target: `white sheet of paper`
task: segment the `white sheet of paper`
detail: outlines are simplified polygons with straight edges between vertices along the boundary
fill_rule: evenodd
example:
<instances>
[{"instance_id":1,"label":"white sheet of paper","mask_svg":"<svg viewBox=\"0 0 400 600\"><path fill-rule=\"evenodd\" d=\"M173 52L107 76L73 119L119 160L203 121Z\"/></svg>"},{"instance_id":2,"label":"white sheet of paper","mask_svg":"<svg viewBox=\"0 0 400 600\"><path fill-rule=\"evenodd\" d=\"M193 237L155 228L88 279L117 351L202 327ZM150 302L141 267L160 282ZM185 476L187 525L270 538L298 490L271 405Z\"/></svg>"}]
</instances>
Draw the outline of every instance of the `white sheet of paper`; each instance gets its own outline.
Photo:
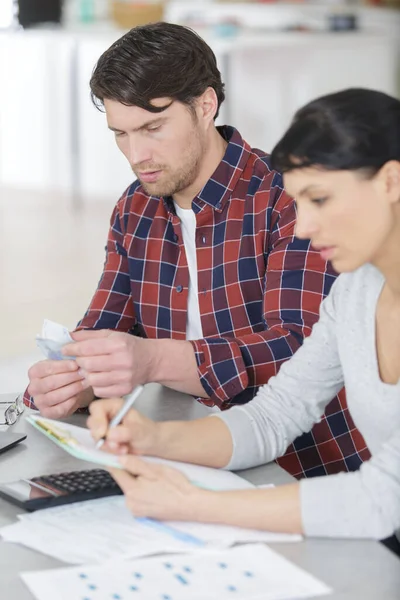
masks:
<instances>
[{"instance_id":1,"label":"white sheet of paper","mask_svg":"<svg viewBox=\"0 0 400 600\"><path fill-rule=\"evenodd\" d=\"M107 566L71 568L25 573L20 576L38 600L121 600L138 598L142 600L223 600L234 598L240 600L295 600L328 594L332 591L324 584L267 547L260 545L247 545L220 552L211 552L181 556L155 557L140 560L114 563Z\"/></svg>"},{"instance_id":2,"label":"white sheet of paper","mask_svg":"<svg viewBox=\"0 0 400 600\"><path fill-rule=\"evenodd\" d=\"M180 542L164 532L152 528L135 519L125 505L123 497L120 496L64 505L43 510L19 515L19 522L0 529L0 534L5 541L20 543L43 553L72 564L99 563L118 558L134 558L162 552L185 552L193 550L191 545Z\"/></svg>"},{"instance_id":3,"label":"white sheet of paper","mask_svg":"<svg viewBox=\"0 0 400 600\"><path fill-rule=\"evenodd\" d=\"M191 552L198 549L191 544L181 542L167 533L153 528L135 519L127 508L123 497L118 496L60 506L19 515L19 522L0 528L0 534L5 541L16 542L72 564L97 563L118 558L133 558L161 552ZM295 542L301 540L301 536L279 534L219 525L177 522L165 522L176 531L193 536L206 543L206 548L225 548L237 542Z\"/></svg>"}]
</instances>

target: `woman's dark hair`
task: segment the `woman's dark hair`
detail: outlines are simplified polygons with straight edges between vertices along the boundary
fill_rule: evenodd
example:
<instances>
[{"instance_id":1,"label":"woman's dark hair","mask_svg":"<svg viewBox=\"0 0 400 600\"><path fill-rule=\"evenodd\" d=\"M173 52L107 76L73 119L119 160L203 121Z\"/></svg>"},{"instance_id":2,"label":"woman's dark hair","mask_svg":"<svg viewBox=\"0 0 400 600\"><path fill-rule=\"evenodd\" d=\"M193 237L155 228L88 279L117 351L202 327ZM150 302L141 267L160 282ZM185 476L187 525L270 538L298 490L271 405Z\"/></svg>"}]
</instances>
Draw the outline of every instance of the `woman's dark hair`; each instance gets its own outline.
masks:
<instances>
[{"instance_id":1,"label":"woman's dark hair","mask_svg":"<svg viewBox=\"0 0 400 600\"><path fill-rule=\"evenodd\" d=\"M100 58L93 72L90 83L92 100L97 108L102 109L104 99L114 100L129 106L137 106L154 113L162 112L168 106L156 107L150 103L155 98L170 98L190 106L209 86L215 90L218 100L218 107L215 119L218 115L219 108L225 97L224 88L214 53L201 37L188 27L164 22L159 22L133 28L110 47Z\"/></svg>"},{"instance_id":2,"label":"woman's dark hair","mask_svg":"<svg viewBox=\"0 0 400 600\"><path fill-rule=\"evenodd\" d=\"M273 168L281 172L309 166L316 166L329 170L364 170L368 176L373 176L387 161L394 160L400 161L400 101L384 93L366 89L348 89L343 91L321 97L311 102L297 112L289 128L272 151L271 160Z\"/></svg>"}]
</instances>

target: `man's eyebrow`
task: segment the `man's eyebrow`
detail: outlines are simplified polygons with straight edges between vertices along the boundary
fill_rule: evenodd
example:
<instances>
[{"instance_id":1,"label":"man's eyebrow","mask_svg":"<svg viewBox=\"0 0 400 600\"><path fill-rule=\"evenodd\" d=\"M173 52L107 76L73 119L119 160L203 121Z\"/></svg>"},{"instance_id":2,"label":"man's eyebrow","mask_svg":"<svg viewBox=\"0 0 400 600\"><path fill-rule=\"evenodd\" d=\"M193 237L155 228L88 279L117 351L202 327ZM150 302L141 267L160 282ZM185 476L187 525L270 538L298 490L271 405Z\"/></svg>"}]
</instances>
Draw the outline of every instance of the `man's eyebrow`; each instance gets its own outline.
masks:
<instances>
[{"instance_id":1,"label":"man's eyebrow","mask_svg":"<svg viewBox=\"0 0 400 600\"><path fill-rule=\"evenodd\" d=\"M137 132L145 129L152 125L156 125L164 123L167 119L167 117L157 117L159 118L152 119L148 121L147 121L138 127L132 129L129 131L136 132ZM123 130L116 128L115 128L110 125L108 127L111 131L116 132L123 132Z\"/></svg>"}]
</instances>

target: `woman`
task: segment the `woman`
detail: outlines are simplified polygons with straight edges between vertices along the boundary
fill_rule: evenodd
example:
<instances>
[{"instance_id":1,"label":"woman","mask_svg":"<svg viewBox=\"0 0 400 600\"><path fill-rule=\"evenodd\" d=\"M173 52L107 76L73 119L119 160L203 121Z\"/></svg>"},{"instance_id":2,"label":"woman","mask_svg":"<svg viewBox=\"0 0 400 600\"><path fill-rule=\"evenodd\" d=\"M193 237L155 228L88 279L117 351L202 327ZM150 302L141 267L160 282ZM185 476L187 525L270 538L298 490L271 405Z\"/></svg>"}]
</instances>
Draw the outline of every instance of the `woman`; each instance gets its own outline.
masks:
<instances>
[{"instance_id":1,"label":"woman","mask_svg":"<svg viewBox=\"0 0 400 600\"><path fill-rule=\"evenodd\" d=\"M273 167L283 172L286 190L296 198L298 210L297 237L311 239L313 245L341 273L321 307L320 319L303 345L249 404L196 421L154 423L132 410L122 425L109 431L108 444L116 453L145 454L235 470L266 463L283 454L290 443L319 420L329 402L345 383L349 409L371 452L372 458L356 472L319 477L272 489L215 492L197 488L175 470L148 464L133 456L120 457L125 470L114 470L113 475L125 492L128 504L135 514L164 519L215 522L274 531L300 533L310 536L385 538L400 528L400 102L382 93L364 89L350 89L315 100L299 111L289 129L271 154ZM89 424L96 439L104 433L107 423L120 407L121 399L92 403Z\"/></svg>"}]
</instances>

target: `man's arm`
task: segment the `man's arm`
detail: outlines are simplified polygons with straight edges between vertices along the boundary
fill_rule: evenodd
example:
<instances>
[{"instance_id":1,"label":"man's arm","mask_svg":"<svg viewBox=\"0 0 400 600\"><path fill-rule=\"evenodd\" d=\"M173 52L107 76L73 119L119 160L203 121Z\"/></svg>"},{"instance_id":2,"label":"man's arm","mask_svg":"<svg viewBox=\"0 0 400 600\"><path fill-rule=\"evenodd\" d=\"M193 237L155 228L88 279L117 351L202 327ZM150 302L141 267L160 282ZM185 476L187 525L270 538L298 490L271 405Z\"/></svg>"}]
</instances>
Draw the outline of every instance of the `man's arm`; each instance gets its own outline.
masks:
<instances>
[{"instance_id":1,"label":"man's arm","mask_svg":"<svg viewBox=\"0 0 400 600\"><path fill-rule=\"evenodd\" d=\"M309 242L296 239L294 233L296 216L295 203L278 187L270 191L277 197L268 227L271 231L263 304L264 331L240 337L213 337L189 342L166 339L162 340L132 340L132 353L143 362L143 370L139 366L137 383L157 382L177 390L198 396L206 403L226 408L235 403L244 404L254 396L259 386L265 384L278 370L281 364L291 356L302 343L304 337L310 334L314 324L318 319L320 303L329 290L335 278L335 273L321 258L319 253L309 249Z\"/></svg>"},{"instance_id":2,"label":"man's arm","mask_svg":"<svg viewBox=\"0 0 400 600\"><path fill-rule=\"evenodd\" d=\"M294 201L287 196L278 185L270 191L273 208L267 227L270 233L263 305L264 331L235 338L231 336L207 338L191 342L166 339L142 339L113 332L79 332L72 335L78 344L66 346L64 352L78 356L78 364L87 374L87 383L94 387L96 395L103 397L125 395L136 385L155 382L198 397L206 404L227 408L232 404L244 404L254 396L259 386L263 385L298 348L318 318L319 309L322 298L327 294L335 277L334 273L320 257L318 253L309 249L309 242L295 239L294 234L296 214ZM105 338L102 344L99 337Z\"/></svg>"},{"instance_id":3,"label":"man's arm","mask_svg":"<svg viewBox=\"0 0 400 600\"><path fill-rule=\"evenodd\" d=\"M77 329L109 329L127 332L133 329L136 321L131 296L131 290L127 252L124 246L124 238L123 209L127 198L123 196L114 209L111 219L106 248L106 259L102 274L96 291L85 315L78 324Z\"/></svg>"},{"instance_id":4,"label":"man's arm","mask_svg":"<svg viewBox=\"0 0 400 600\"><path fill-rule=\"evenodd\" d=\"M271 222L267 224L270 234L264 290L263 307L264 331L237 337L208 338L191 342L195 352L201 383L211 400L223 409L233 404L244 404L254 397L258 387L268 382L271 376L275 375L281 366L301 345L305 336L310 334L313 326L318 319L320 304L329 291L336 275L332 268L321 258L318 252L311 250L309 242L295 238L296 207L294 201L279 187L280 176L277 185L271 188L270 193L274 200Z\"/></svg>"},{"instance_id":5,"label":"man's arm","mask_svg":"<svg viewBox=\"0 0 400 600\"><path fill-rule=\"evenodd\" d=\"M106 249L106 259L101 278L88 310L78 325L78 329L92 328L111 329L128 332L132 330L135 324L135 319L131 294L127 253L124 247L124 231L123 214L124 208L134 190L132 185L118 202L112 214ZM24 394L24 403L31 408L38 408L46 417L61 418L74 412L79 408L86 407L95 397L92 389L79 370L79 366L73 361L56 361L44 360L34 365L29 372L30 383Z\"/></svg>"}]
</instances>

